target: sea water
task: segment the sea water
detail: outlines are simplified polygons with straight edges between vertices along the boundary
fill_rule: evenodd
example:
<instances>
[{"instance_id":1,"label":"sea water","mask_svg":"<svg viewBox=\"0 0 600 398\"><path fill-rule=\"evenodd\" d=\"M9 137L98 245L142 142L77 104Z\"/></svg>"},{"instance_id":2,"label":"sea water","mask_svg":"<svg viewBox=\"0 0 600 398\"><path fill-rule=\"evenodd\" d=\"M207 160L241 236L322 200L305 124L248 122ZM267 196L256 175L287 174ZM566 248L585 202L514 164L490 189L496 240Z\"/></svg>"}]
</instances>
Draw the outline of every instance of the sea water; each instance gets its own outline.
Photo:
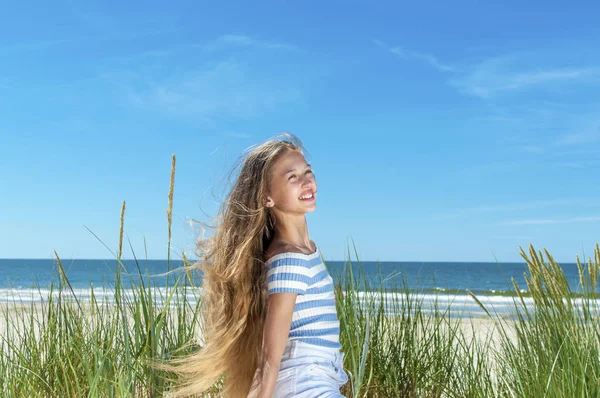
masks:
<instances>
[{"instance_id":1,"label":"sea water","mask_svg":"<svg viewBox=\"0 0 600 398\"><path fill-rule=\"evenodd\" d=\"M435 307L442 309L451 308L450 316L477 316L485 313L478 303L466 292L472 291L489 311L509 315L515 311L515 292L511 279L515 280L523 292L527 290L524 276L527 272L526 263L450 262L355 262L326 261L326 265L335 283L347 284L351 272L359 293L358 297L361 302L383 301L388 314L393 315L399 305L407 305L405 292L410 290L412 299L418 299L424 311L433 311ZM133 289L143 284L154 288L157 299L164 298L169 285L189 283L182 261L150 260L94 260L76 259L61 261L69 284L63 283L71 294L71 289L80 300L89 299L92 289L96 299L111 301L114 297L115 277L120 274L120 284L125 288L124 294L133 295ZM60 277L56 261L51 259L0 259L0 302L39 302L47 300L53 283L55 294ZM577 292L579 281L578 265L572 263L560 264L571 289ZM194 269L190 274L195 285L190 290L189 300L194 301L201 286L201 273Z\"/></svg>"}]
</instances>

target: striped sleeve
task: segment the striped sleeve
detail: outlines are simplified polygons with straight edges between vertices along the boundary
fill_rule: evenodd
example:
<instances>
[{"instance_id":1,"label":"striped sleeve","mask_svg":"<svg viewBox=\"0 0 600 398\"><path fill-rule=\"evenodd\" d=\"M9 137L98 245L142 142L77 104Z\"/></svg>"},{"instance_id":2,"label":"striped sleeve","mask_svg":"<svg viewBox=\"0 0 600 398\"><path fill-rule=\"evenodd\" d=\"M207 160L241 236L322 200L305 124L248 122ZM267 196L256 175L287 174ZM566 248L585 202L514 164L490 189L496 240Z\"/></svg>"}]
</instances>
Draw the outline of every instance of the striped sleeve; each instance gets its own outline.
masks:
<instances>
[{"instance_id":1,"label":"striped sleeve","mask_svg":"<svg viewBox=\"0 0 600 398\"><path fill-rule=\"evenodd\" d=\"M268 295L284 292L295 293L301 295L305 294L310 280L309 276L310 262L304 258L296 256L292 253L285 253L273 257L269 262L267 277L267 281Z\"/></svg>"}]
</instances>

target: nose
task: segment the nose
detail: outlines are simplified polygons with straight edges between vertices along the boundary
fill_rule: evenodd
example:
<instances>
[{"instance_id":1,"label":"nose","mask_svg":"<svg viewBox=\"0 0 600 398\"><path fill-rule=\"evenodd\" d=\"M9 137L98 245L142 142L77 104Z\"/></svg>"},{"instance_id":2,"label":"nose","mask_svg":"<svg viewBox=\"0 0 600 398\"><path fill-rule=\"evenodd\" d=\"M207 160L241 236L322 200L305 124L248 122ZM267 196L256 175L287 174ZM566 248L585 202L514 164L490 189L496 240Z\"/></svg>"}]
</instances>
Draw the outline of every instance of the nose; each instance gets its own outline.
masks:
<instances>
[{"instance_id":1,"label":"nose","mask_svg":"<svg viewBox=\"0 0 600 398\"><path fill-rule=\"evenodd\" d=\"M306 187L310 185L312 182L312 177L311 179L308 175L304 175L302 178L302 187Z\"/></svg>"}]
</instances>

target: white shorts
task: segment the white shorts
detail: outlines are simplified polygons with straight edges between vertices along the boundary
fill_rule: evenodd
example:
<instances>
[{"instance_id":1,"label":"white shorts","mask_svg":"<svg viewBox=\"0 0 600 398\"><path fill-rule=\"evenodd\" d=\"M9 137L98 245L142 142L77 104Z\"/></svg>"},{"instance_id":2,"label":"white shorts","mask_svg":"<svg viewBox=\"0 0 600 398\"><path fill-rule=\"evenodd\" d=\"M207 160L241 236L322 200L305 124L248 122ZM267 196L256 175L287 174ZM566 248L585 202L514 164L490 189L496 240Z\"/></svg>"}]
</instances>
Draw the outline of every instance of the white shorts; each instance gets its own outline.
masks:
<instances>
[{"instance_id":1,"label":"white shorts","mask_svg":"<svg viewBox=\"0 0 600 398\"><path fill-rule=\"evenodd\" d=\"M348 381L348 377L343 369L343 353L336 349L321 347L295 340L287 342L282 358L277 382L272 397L277 398L328 398L333 397L337 398L344 397L340 392L340 387Z\"/></svg>"}]
</instances>

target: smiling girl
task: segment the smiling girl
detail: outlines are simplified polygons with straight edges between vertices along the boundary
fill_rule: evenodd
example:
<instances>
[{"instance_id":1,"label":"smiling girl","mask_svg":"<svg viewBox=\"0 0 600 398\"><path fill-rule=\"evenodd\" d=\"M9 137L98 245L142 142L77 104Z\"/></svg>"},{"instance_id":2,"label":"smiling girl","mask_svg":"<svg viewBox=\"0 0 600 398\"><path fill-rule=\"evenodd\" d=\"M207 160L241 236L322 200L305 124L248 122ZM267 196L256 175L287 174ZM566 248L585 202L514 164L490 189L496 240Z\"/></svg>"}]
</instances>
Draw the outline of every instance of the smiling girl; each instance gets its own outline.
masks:
<instances>
[{"instance_id":1,"label":"smiling girl","mask_svg":"<svg viewBox=\"0 0 600 398\"><path fill-rule=\"evenodd\" d=\"M223 393L226 397L341 397L339 389L348 380L342 365L339 338L339 324L335 306L333 282L322 261L318 247L309 237L306 214L316 209L317 182L311 167L304 158L301 142L294 136L286 134L270 140L248 151L243 160L237 179L221 207L219 224L214 238L200 242L198 267L203 271L203 330L204 346L197 354L175 362L176 370L181 376L181 385L173 392L175 396L198 394L210 388L221 376L225 374Z\"/></svg>"}]
</instances>

